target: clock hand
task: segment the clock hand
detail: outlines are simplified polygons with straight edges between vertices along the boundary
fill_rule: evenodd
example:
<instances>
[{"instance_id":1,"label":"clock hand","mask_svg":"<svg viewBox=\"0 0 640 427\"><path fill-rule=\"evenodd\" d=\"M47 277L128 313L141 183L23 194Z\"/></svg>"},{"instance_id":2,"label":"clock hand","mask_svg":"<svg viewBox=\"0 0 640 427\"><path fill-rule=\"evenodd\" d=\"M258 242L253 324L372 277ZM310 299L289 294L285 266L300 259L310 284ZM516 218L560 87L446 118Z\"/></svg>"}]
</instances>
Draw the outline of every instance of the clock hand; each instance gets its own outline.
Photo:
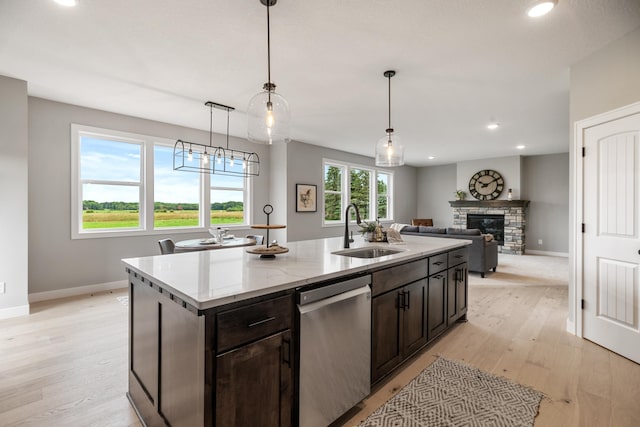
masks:
<instances>
[{"instance_id":1,"label":"clock hand","mask_svg":"<svg viewBox=\"0 0 640 427\"><path fill-rule=\"evenodd\" d=\"M493 180L486 183L481 183L481 188L485 188L490 184L498 180L496 179L498 178L494 178Z\"/></svg>"}]
</instances>

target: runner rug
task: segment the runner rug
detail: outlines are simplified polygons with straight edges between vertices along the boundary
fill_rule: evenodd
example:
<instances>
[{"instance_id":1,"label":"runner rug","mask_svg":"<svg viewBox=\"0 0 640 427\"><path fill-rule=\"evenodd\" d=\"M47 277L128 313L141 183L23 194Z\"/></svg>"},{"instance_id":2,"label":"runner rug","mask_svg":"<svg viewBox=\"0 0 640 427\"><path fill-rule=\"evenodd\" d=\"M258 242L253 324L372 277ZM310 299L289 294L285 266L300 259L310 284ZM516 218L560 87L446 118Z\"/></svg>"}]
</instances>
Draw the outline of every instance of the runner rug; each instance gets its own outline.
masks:
<instances>
[{"instance_id":1,"label":"runner rug","mask_svg":"<svg viewBox=\"0 0 640 427\"><path fill-rule=\"evenodd\" d=\"M449 360L440 357L392 398L360 424L360 427L387 426L402 427L435 426L532 426L542 397L542 393L500 377L495 376L453 360Z\"/></svg>"}]
</instances>

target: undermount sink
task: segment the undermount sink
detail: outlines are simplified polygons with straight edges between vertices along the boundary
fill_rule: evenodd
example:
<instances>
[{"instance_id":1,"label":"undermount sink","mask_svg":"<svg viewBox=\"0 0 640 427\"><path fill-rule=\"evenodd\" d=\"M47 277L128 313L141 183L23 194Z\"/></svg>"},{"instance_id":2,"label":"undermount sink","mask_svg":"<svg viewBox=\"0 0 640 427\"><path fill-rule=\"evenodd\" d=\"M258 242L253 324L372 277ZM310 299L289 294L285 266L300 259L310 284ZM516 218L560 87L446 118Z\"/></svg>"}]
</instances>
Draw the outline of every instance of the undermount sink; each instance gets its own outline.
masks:
<instances>
[{"instance_id":1,"label":"undermount sink","mask_svg":"<svg viewBox=\"0 0 640 427\"><path fill-rule=\"evenodd\" d=\"M360 258L375 258L383 256L390 255L398 253L403 252L402 250L385 248L377 247L369 247L365 248L360 248L350 249L333 252L331 253L334 254L344 256Z\"/></svg>"}]
</instances>

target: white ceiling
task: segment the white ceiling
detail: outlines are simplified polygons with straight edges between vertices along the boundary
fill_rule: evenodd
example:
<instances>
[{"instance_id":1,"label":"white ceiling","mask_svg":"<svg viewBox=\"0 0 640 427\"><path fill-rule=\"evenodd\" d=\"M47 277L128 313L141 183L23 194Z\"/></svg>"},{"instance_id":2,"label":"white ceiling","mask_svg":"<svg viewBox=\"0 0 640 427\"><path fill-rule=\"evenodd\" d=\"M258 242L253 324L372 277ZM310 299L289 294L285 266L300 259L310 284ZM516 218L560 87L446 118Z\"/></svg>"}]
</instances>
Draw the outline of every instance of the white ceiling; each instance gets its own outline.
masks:
<instances>
[{"instance_id":1,"label":"white ceiling","mask_svg":"<svg viewBox=\"0 0 640 427\"><path fill-rule=\"evenodd\" d=\"M292 139L373 157L376 142L387 127L387 81L382 72L390 68L398 71L392 82L392 124L406 147L406 163L415 166L447 163L482 158L567 152L569 145L569 66L640 26L640 0L562 0L548 16L534 20L525 16L530 0L280 0L271 10L272 78L292 110ZM210 100L236 107L231 117L231 134L246 138L246 107L250 98L261 89L266 78L266 8L257 0L80 0L76 8L64 8L49 0L0 0L0 74L28 81L29 95L205 130L209 129L209 112L203 102ZM224 133L226 116L221 111L214 117L214 130ZM496 132L485 129L490 119L502 123ZM527 147L521 152L514 147L521 143Z\"/></svg>"}]
</instances>

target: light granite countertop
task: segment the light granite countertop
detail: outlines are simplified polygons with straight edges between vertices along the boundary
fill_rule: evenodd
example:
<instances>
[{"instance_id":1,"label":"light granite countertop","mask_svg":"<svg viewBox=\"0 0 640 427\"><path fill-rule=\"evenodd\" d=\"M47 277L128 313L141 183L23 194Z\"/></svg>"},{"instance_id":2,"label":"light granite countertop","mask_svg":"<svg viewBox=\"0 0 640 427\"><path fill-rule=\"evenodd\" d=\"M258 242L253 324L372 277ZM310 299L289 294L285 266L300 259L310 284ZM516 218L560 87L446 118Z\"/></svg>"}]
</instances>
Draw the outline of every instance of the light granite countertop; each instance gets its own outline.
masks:
<instances>
[{"instance_id":1,"label":"light granite countertop","mask_svg":"<svg viewBox=\"0 0 640 427\"><path fill-rule=\"evenodd\" d=\"M126 268L148 278L160 287L171 292L196 308L202 310L234 302L298 287L368 270L404 262L471 244L469 240L412 236L404 236L402 244L367 243L360 237L350 244L352 249L368 246L377 246L396 249L402 252L371 259L364 259L332 254L332 252L343 250L343 238L339 237L284 243L280 245L288 248L289 252L277 255L274 259L261 259L258 255L247 253L247 248L232 248L123 259Z\"/></svg>"}]
</instances>

